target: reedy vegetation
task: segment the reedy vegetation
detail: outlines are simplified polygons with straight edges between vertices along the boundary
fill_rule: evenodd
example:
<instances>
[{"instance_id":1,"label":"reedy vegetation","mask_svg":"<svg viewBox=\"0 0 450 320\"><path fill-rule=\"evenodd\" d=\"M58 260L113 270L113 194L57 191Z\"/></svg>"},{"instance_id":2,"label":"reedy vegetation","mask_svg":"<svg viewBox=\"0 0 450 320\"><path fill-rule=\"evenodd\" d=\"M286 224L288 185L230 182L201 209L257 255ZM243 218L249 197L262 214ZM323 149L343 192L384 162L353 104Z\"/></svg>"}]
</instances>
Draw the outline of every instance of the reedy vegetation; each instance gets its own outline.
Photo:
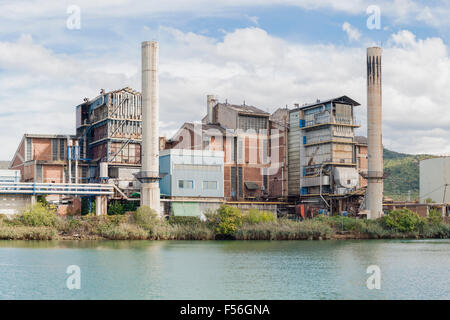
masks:
<instances>
[{"instance_id":1,"label":"reedy vegetation","mask_svg":"<svg viewBox=\"0 0 450 320\"><path fill-rule=\"evenodd\" d=\"M135 213L124 215L118 214L98 217L93 215L60 217L56 215L54 207L39 203L11 219L0 215L0 239L48 240L55 239L100 239L123 240L202 240L225 239L248 240L296 240L346 238L378 239L401 238L450 238L450 224L444 222L439 212L431 210L429 218L422 218L408 209L396 210L376 221L337 216L330 217L322 216L300 222L287 219L277 219L272 212L253 210L242 212L237 208L224 205L217 210L206 213L206 222L194 217L171 217L167 220L160 220L154 211L147 207L141 207Z\"/></svg>"}]
</instances>

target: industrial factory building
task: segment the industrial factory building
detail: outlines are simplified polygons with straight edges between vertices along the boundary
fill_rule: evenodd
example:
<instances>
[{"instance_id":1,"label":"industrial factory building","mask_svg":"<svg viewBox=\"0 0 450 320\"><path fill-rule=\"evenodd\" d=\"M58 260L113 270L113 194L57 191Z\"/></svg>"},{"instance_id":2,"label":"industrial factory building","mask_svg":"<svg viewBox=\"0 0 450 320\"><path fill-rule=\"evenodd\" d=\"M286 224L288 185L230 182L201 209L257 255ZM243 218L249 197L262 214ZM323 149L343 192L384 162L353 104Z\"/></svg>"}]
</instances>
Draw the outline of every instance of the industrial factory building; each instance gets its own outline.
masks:
<instances>
[{"instance_id":1,"label":"industrial factory building","mask_svg":"<svg viewBox=\"0 0 450 320\"><path fill-rule=\"evenodd\" d=\"M305 203L311 207L339 210L350 209L339 200L351 198L357 189L366 186L366 180L358 173L367 172L367 145L365 137L354 137L354 128L358 127L353 117L353 108L360 104L346 96L289 109L281 108L270 114L252 106L221 103L208 95L207 102L207 115L201 123L184 123L174 137L166 141L160 137L159 148L162 152L159 161L160 188L162 197L191 199L214 198L229 201L285 201L289 199L294 203ZM115 197L125 199L140 192L141 183L138 178L141 169L142 109L141 93L128 88L103 93L92 100L87 99L77 107L77 135L24 135L11 164L11 169L20 170L23 182L76 183L113 183L120 190ZM195 165L201 162L213 161L217 170L213 172L210 167Z\"/></svg>"},{"instance_id":2,"label":"industrial factory building","mask_svg":"<svg viewBox=\"0 0 450 320\"><path fill-rule=\"evenodd\" d=\"M140 93L127 87L122 89L113 91L107 93L102 90L99 96L91 100L87 99L81 104L76 107L76 138L79 142L79 159L89 163L91 167L89 178L91 182L101 182L101 179L109 178L121 186L126 194L129 195L139 190L139 186L132 175L139 172L141 164L142 118L142 99ZM100 174L101 165L105 167L105 173Z\"/></svg>"},{"instance_id":3,"label":"industrial factory building","mask_svg":"<svg viewBox=\"0 0 450 320\"><path fill-rule=\"evenodd\" d=\"M207 114L201 123L184 123L180 129L167 143L168 148L178 149L222 151L224 156L224 196L227 201L279 199L283 198L286 186L287 176L285 165L286 151L284 147L287 133L287 109L278 110L272 115L254 106L229 104L228 102L220 103L211 96L207 96Z\"/></svg>"},{"instance_id":4,"label":"industrial factory building","mask_svg":"<svg viewBox=\"0 0 450 320\"><path fill-rule=\"evenodd\" d=\"M10 164L10 168L20 173L21 181L39 183L97 183L114 185L108 199L127 201L140 196L141 205L147 205L161 213L186 212L183 203L189 203L197 208L205 203L244 205L276 211L281 214L302 212L309 216L319 213L341 213L356 214L366 211L370 219L382 215L382 181L383 177L381 123L381 48L369 48L367 53L368 137L355 136L355 129L359 127L354 115L354 108L361 104L345 95L304 105L295 104L293 108L280 108L271 114L251 105L221 102L213 95L206 96L206 116L199 122L185 122L173 137L167 140L159 136L159 117L158 42L142 42L142 94L128 87L108 92L101 90L100 95L91 100L87 98L76 107L76 135L41 135L25 134ZM96 202L105 213L106 200L104 196Z\"/></svg>"},{"instance_id":5,"label":"industrial factory building","mask_svg":"<svg viewBox=\"0 0 450 320\"><path fill-rule=\"evenodd\" d=\"M140 190L139 182L133 177L141 168L142 108L141 94L129 88L107 92L102 91L99 96L91 100L85 98L84 102L76 107L76 135L25 134L21 141L10 165L10 169L20 170L22 182L57 183L113 183L120 187L127 196Z\"/></svg>"},{"instance_id":6,"label":"industrial factory building","mask_svg":"<svg viewBox=\"0 0 450 320\"><path fill-rule=\"evenodd\" d=\"M71 181L69 179L68 145L73 143L75 136L67 135L33 134L25 134L22 139L14 156L10 165L10 169L19 170L21 174L21 181L26 182L53 183L73 183L77 179L86 181L88 178L88 166L82 165L79 170L75 170L74 166L69 167L73 173Z\"/></svg>"},{"instance_id":7,"label":"industrial factory building","mask_svg":"<svg viewBox=\"0 0 450 320\"><path fill-rule=\"evenodd\" d=\"M353 205L346 209L343 199L351 199L350 195L361 187L360 170L357 160L361 155L363 149L359 148L357 158L354 129L360 126L355 121L353 108L361 104L346 96L336 98L297 107L289 112L290 123L289 140L289 186L288 190L290 197L295 199L300 195L302 202L318 208L323 207L328 210L334 210L341 211L345 209L354 211L358 208Z\"/></svg>"}]
</instances>

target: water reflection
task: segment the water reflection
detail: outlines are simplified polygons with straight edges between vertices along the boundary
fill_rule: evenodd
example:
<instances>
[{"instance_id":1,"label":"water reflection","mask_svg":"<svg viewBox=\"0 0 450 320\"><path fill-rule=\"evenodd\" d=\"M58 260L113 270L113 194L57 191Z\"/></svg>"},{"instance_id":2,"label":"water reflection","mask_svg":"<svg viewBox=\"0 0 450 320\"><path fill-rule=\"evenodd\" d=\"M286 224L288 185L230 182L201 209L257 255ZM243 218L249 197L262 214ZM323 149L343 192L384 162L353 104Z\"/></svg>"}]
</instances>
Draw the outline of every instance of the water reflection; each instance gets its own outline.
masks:
<instances>
[{"instance_id":1,"label":"water reflection","mask_svg":"<svg viewBox=\"0 0 450 320\"><path fill-rule=\"evenodd\" d=\"M400 298L405 299L449 298L450 260L450 240L370 240L325 241L0 241L0 298L7 299L200 299L374 299ZM82 271L82 289L69 291L65 286L67 265L79 265ZM379 265L382 273L382 290L369 291L366 286L366 268L372 264Z\"/></svg>"}]
</instances>

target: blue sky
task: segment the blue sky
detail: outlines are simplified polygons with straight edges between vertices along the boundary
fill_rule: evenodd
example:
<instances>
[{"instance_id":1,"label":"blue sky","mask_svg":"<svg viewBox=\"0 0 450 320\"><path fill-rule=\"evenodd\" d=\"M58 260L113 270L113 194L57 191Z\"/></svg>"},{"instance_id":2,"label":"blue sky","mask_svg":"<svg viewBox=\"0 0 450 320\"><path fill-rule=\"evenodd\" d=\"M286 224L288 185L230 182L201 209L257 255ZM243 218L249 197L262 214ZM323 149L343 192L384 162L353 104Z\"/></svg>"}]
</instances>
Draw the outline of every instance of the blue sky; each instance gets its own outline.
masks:
<instances>
[{"instance_id":1,"label":"blue sky","mask_svg":"<svg viewBox=\"0 0 450 320\"><path fill-rule=\"evenodd\" d=\"M0 134L4 148L0 149L0 159L10 160L24 133L74 133L74 108L83 98L96 96L102 88L110 90L128 86L140 90L140 42L147 40L160 40L161 132L169 137L185 121L199 120L205 114L207 94L216 94L219 99L241 104L243 100L270 112L285 106L346 94L363 104L356 114L362 125L358 133L365 135L365 47L380 44L384 48L383 116L385 146L400 152L450 154L450 112L446 105L450 98L450 61L448 48L450 39L450 5L448 1L428 1L406 0L387 1L345 0L241 0L147 1L125 0L76 1L34 0L13 1L3 0L0 4L0 84L3 89L0 93ZM381 29L370 30L366 24L369 15L365 10L371 5L377 5L381 12ZM81 26L80 30L69 30L66 23L69 15L66 8L75 4L80 10Z\"/></svg>"}]
</instances>

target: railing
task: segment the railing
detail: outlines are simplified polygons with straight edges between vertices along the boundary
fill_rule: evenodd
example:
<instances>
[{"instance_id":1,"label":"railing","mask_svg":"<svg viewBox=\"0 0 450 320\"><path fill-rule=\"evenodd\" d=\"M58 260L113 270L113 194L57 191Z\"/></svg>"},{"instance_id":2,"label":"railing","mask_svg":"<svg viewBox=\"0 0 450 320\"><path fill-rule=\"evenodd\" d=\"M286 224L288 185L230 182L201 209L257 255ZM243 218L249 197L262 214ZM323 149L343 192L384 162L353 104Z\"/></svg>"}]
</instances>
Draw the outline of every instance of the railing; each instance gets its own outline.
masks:
<instances>
[{"instance_id":1,"label":"railing","mask_svg":"<svg viewBox=\"0 0 450 320\"><path fill-rule=\"evenodd\" d=\"M114 195L114 185L104 184L70 184L48 183L0 183L0 194L19 194L42 195L56 194L61 195Z\"/></svg>"},{"instance_id":2,"label":"railing","mask_svg":"<svg viewBox=\"0 0 450 320\"><path fill-rule=\"evenodd\" d=\"M346 125L359 126L361 125L360 121L356 120L345 119L345 121L343 120L339 120L327 118L323 118L319 119L311 120L305 122L305 127L304 125L303 129L316 126L323 125L333 124L340 125Z\"/></svg>"}]
</instances>

